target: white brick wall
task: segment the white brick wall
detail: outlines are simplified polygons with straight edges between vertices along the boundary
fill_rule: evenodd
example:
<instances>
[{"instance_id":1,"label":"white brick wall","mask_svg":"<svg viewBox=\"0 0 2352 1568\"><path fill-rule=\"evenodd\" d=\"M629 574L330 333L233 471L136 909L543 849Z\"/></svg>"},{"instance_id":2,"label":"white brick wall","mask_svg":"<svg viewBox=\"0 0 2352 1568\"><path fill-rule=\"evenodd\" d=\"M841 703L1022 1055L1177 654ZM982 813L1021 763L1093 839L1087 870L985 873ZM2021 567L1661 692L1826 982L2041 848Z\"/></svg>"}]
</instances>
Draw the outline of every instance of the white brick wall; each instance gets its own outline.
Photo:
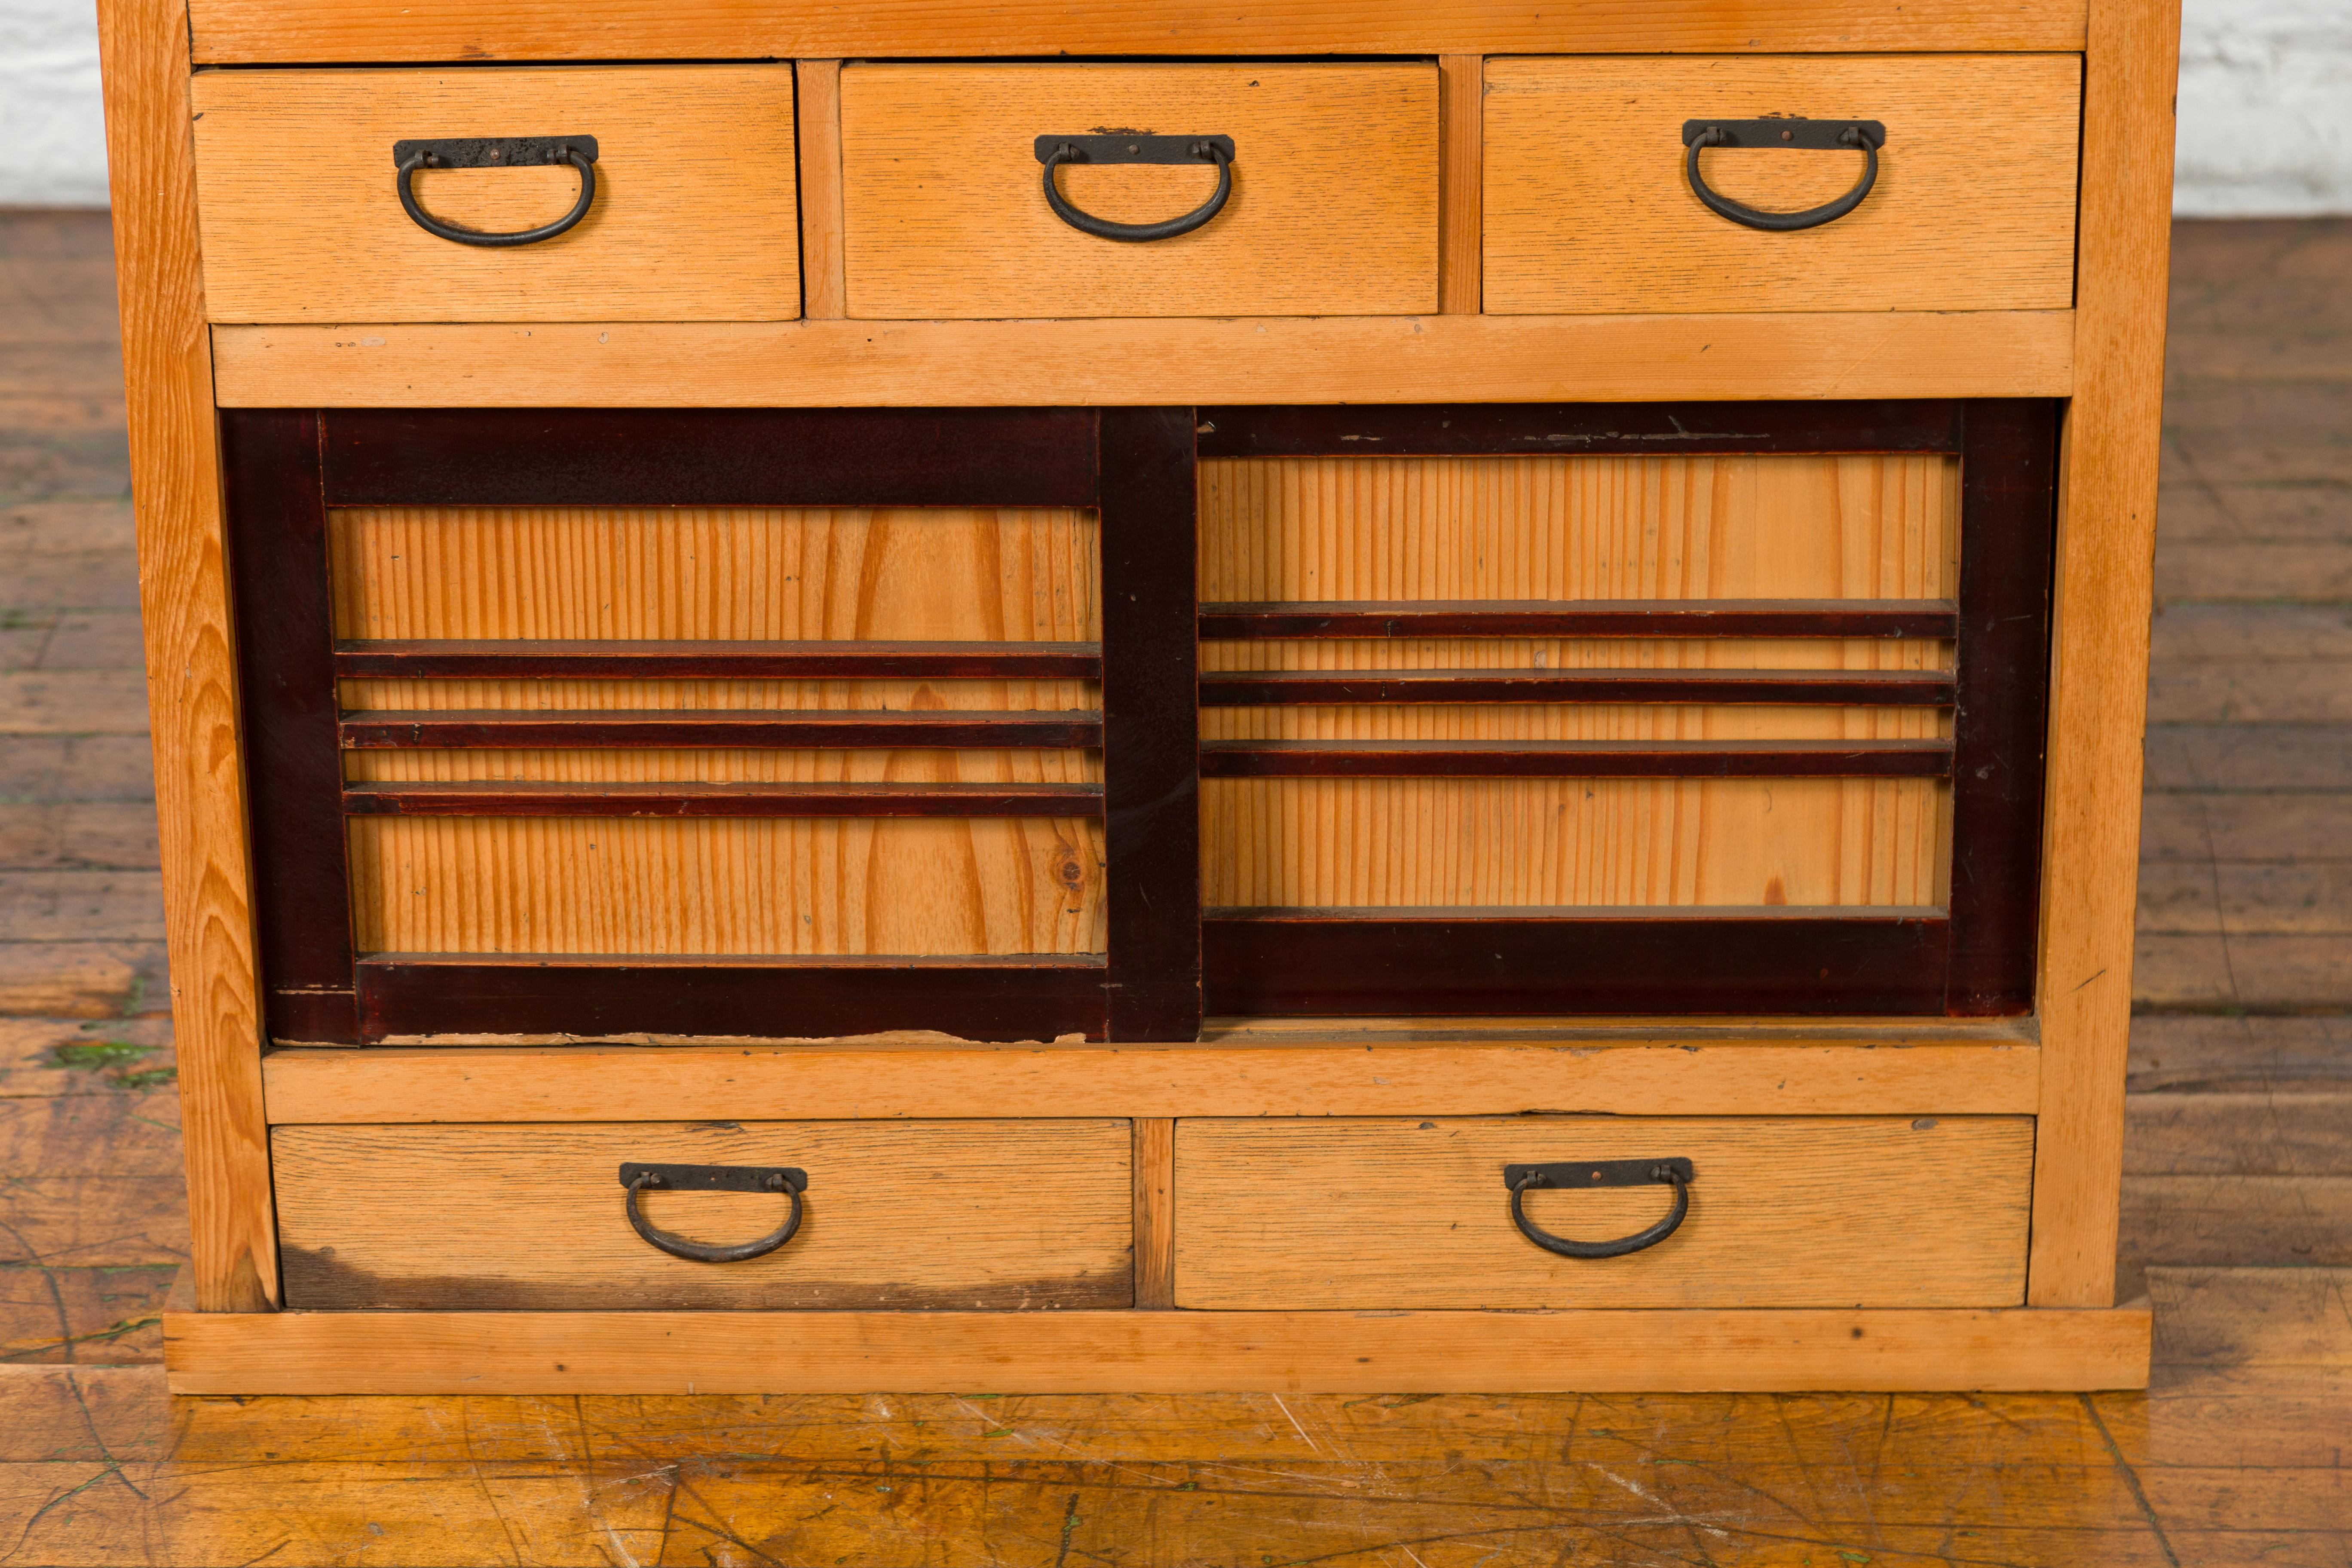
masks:
<instances>
[{"instance_id":1,"label":"white brick wall","mask_svg":"<svg viewBox=\"0 0 2352 1568\"><path fill-rule=\"evenodd\" d=\"M2186 216L2242 216L2352 213L2352 0L2185 0L2177 209ZM103 205L107 198L92 0L0 0L0 205Z\"/></svg>"}]
</instances>

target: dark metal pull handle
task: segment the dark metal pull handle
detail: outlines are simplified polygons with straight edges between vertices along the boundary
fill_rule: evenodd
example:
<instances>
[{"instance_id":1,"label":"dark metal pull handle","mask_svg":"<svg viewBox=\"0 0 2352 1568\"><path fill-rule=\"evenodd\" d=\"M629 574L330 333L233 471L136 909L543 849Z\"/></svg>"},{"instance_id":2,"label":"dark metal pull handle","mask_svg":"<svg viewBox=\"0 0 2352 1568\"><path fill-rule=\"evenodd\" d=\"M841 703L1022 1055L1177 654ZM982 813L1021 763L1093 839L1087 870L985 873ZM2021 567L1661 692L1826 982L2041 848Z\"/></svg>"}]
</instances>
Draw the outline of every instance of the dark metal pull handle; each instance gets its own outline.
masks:
<instances>
[{"instance_id":1,"label":"dark metal pull handle","mask_svg":"<svg viewBox=\"0 0 2352 1568\"><path fill-rule=\"evenodd\" d=\"M1685 1158L1506 1165L1504 1178L1510 1194L1510 1215L1517 1228L1535 1245L1562 1257L1604 1258L1623 1256L1658 1245L1677 1229L1688 1214L1688 1185L1695 1176L1691 1162ZM1631 1236L1602 1242L1581 1242L1553 1236L1530 1223L1523 1212L1523 1194L1528 1189L1560 1189L1633 1186L1654 1183L1673 1185L1675 1194L1670 1213L1655 1225Z\"/></svg>"},{"instance_id":2,"label":"dark metal pull handle","mask_svg":"<svg viewBox=\"0 0 2352 1568\"><path fill-rule=\"evenodd\" d=\"M456 139L395 142L396 189L404 209L418 226L444 240L478 247L515 247L551 239L571 230L586 216L595 195L594 163L599 153L593 137ZM552 165L569 163L580 173L581 186L574 206L563 217L540 227L510 233L491 233L464 228L437 220L421 209L411 186L417 168L504 168Z\"/></svg>"},{"instance_id":3,"label":"dark metal pull handle","mask_svg":"<svg viewBox=\"0 0 2352 1568\"><path fill-rule=\"evenodd\" d=\"M1234 145L1230 136L1189 137L1138 134L1039 136L1034 153L1043 168L1043 189L1050 207L1062 221L1083 233L1115 241L1145 242L1175 237L1197 230L1216 216L1230 197ZM1176 163L1215 162L1220 174L1213 193L1201 206L1181 216L1151 224L1123 224L1097 217L1071 205L1058 188L1055 170L1063 163Z\"/></svg>"},{"instance_id":4,"label":"dark metal pull handle","mask_svg":"<svg viewBox=\"0 0 2352 1568\"><path fill-rule=\"evenodd\" d=\"M1877 151L1885 142L1885 126L1877 121L1816 121L1785 118L1745 121L1686 121L1683 127L1686 174L1693 192L1707 208L1732 221L1762 231L1790 232L1825 225L1853 211L1873 189L1878 171ZM1700 152L1708 147L1816 150L1859 149L1865 153L1865 166L1861 179L1849 192L1826 205L1799 212L1777 213L1752 208L1720 195L1706 185L1700 170Z\"/></svg>"},{"instance_id":5,"label":"dark metal pull handle","mask_svg":"<svg viewBox=\"0 0 2352 1568\"><path fill-rule=\"evenodd\" d=\"M808 1184L805 1173L798 1168L623 1163L619 1167L619 1181L627 1190L624 1212L638 1237L665 1253L693 1261L720 1263L748 1260L775 1250L792 1239L803 1221L803 1194ZM782 1192L790 1195L790 1211L782 1226L759 1239L730 1247L701 1244L665 1232L644 1218L638 1205L638 1193L647 1190Z\"/></svg>"}]
</instances>

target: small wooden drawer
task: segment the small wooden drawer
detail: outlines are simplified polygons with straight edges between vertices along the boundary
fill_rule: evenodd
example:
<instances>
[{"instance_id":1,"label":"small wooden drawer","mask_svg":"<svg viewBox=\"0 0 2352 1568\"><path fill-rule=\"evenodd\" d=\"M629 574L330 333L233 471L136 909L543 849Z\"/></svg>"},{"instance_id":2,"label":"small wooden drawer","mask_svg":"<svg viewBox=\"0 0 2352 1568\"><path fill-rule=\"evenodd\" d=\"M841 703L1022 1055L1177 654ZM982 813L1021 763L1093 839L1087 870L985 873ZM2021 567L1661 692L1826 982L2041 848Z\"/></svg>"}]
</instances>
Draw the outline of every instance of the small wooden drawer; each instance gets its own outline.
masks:
<instances>
[{"instance_id":1,"label":"small wooden drawer","mask_svg":"<svg viewBox=\"0 0 2352 1568\"><path fill-rule=\"evenodd\" d=\"M2058 310L2071 305L2081 69L2074 55L1633 58L1556 58L1489 60L1484 102L1484 310L1498 313ZM1750 226L1706 206L1686 176L1685 122L1719 117L1727 122L1790 117L1878 122L1884 132L1874 187L1849 213L1817 226L1783 233ZM1753 138L1701 152L1700 180L1720 195L1755 211L1790 214L1828 205L1857 185L1866 169L1864 151L1749 145Z\"/></svg>"},{"instance_id":2,"label":"small wooden drawer","mask_svg":"<svg viewBox=\"0 0 2352 1568\"><path fill-rule=\"evenodd\" d=\"M1131 1124L1122 1120L1067 1121L278 1126L271 1137L286 1304L294 1309L1106 1309L1131 1304ZM702 1262L670 1255L635 1233L619 1167L625 1163L797 1168L807 1178L800 1228L774 1251L740 1262ZM788 1215L789 1200L776 1192L672 1191L640 1193L642 1217L664 1234L728 1247L772 1234Z\"/></svg>"},{"instance_id":3,"label":"small wooden drawer","mask_svg":"<svg viewBox=\"0 0 2352 1568\"><path fill-rule=\"evenodd\" d=\"M1175 1300L1180 1307L1223 1309L1445 1309L2017 1306L2022 1300L2033 1140L2030 1117L1536 1119L1528 1118L1184 1120L1177 1124L1174 1163ZM1686 1218L1661 1242L1622 1257L1559 1257L1520 1234L1513 1219L1506 1166L1574 1163L1689 1161ZM1534 1190L1522 1194L1526 1220L1551 1235L1591 1243L1634 1235L1667 1217L1675 1200L1668 1185L1648 1183L1584 1191Z\"/></svg>"},{"instance_id":4,"label":"small wooden drawer","mask_svg":"<svg viewBox=\"0 0 2352 1568\"><path fill-rule=\"evenodd\" d=\"M793 97L789 66L213 71L194 79L194 132L206 303L210 320L227 322L793 319L800 314ZM489 159L516 157L513 141L593 140L594 196L583 217L566 232L531 244L488 246L436 237L403 208L395 142L509 139L478 153L483 167L417 167L409 177L423 216L461 230L512 233L555 223L572 210L583 176L569 163L499 167Z\"/></svg>"},{"instance_id":5,"label":"small wooden drawer","mask_svg":"<svg viewBox=\"0 0 2352 1568\"><path fill-rule=\"evenodd\" d=\"M860 319L1413 314L1436 309L1438 83L1432 65L850 66L841 78L847 314ZM1222 139L1230 149L1230 195L1202 226L1173 237L1134 242L1084 232L1049 205L1040 140L1065 137L1087 146L1086 160L1053 169L1057 192L1078 213L1119 225L1150 225L1198 210L1215 195L1221 177L1213 161L1117 162L1127 151ZM1159 141L1095 145L1108 130Z\"/></svg>"}]
</instances>

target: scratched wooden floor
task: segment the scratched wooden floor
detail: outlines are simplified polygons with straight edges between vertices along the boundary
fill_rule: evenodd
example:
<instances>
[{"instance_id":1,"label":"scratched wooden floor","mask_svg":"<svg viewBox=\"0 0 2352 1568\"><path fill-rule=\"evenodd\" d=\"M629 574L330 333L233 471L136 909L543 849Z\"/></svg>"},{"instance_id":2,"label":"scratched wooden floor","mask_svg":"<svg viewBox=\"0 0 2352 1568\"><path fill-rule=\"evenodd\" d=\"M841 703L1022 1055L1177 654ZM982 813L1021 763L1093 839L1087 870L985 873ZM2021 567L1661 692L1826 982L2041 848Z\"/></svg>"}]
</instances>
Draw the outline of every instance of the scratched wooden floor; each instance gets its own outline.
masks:
<instances>
[{"instance_id":1,"label":"scratched wooden floor","mask_svg":"<svg viewBox=\"0 0 2352 1568\"><path fill-rule=\"evenodd\" d=\"M0 1564L771 1564L887 1568L1610 1564L2352 1565L2352 223L2201 225L2179 230L2162 522L2124 1261L2157 1302L2157 1384L2145 1397L824 1398L167 1400L155 1315L186 1243L157 895L108 233L100 216L0 214Z\"/></svg>"}]
</instances>

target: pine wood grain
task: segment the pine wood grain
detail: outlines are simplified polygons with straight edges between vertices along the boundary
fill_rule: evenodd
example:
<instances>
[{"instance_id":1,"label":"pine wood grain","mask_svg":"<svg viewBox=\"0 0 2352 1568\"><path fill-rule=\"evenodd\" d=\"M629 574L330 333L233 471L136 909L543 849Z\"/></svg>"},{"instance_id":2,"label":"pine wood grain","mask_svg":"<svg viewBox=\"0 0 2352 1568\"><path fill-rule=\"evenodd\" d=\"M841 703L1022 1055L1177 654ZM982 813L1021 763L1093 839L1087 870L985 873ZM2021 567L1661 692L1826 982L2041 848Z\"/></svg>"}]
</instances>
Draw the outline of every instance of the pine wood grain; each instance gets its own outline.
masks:
<instances>
[{"instance_id":1,"label":"pine wood grain","mask_svg":"<svg viewBox=\"0 0 2352 1568\"><path fill-rule=\"evenodd\" d=\"M1204 0L1157 5L1148 12L1097 1L1008 5L991 0L891 0L845 9L802 0L782 5L730 0L625 0L591 16L551 12L530 0L432 0L383 15L327 0L201 0L192 8L196 60L205 64L329 61L596 58L1109 55L1850 50L1916 48L2080 49L2084 37L2083 0L1716 0L1664 13L1637 0L1601 0L1569 10L1532 12L1505 0L1472 0L1434 12L1412 0L1295 0L1244 13Z\"/></svg>"},{"instance_id":2,"label":"pine wood grain","mask_svg":"<svg viewBox=\"0 0 2352 1568\"><path fill-rule=\"evenodd\" d=\"M344 753L346 779L356 783L453 782L863 784L871 783L1010 784L1099 784L1103 778L1100 751L982 750L872 750L611 749L354 751Z\"/></svg>"},{"instance_id":3,"label":"pine wood grain","mask_svg":"<svg viewBox=\"0 0 2352 1568\"><path fill-rule=\"evenodd\" d=\"M1201 463L1200 592L1203 601L1399 599L1948 598L1956 587L1959 464L1941 456L1873 457L1218 458Z\"/></svg>"},{"instance_id":4,"label":"pine wood grain","mask_svg":"<svg viewBox=\"0 0 2352 1568\"><path fill-rule=\"evenodd\" d=\"M2021 1300L2033 1125L2029 1119L1737 1120L1698 1121L1633 1117L1598 1121L1463 1120L1183 1120L1177 1124L1176 1301L1199 1309L1459 1309L2015 1305ZM1564 1259L1533 1246L1514 1228L1501 1176L1505 1163L1674 1156L1693 1161L1689 1218L1667 1241L1627 1258ZM1555 1234L1595 1241L1636 1232L1665 1215L1672 1199L1663 1186L1527 1194L1528 1221Z\"/></svg>"},{"instance_id":5,"label":"pine wood grain","mask_svg":"<svg viewBox=\"0 0 2352 1568\"><path fill-rule=\"evenodd\" d=\"M1398 1020L1283 1020L1264 1032L1276 1037L1250 1044L1251 1032L1222 1022L1211 1034L1238 1045L978 1047L923 1037L782 1046L747 1041L716 1045L648 1037L642 1045L594 1046L462 1041L358 1050L282 1048L266 1058L271 1118L294 1122L627 1121L655 1103L681 1119L996 1116L1510 1115L1535 1112L1695 1116L1979 1115L2033 1111L2038 1094L2037 1048L2001 1020L1955 1026L1915 1019L1861 1026L1563 1026L1529 1021L1496 1030L1511 1043L1480 1042L1471 1024L1400 1045Z\"/></svg>"},{"instance_id":6,"label":"pine wood grain","mask_svg":"<svg viewBox=\"0 0 2352 1568\"><path fill-rule=\"evenodd\" d=\"M1202 671L1368 671L1635 669L1749 670L1949 670L1952 664L1952 644L1937 638L1864 638L1419 637L1205 639L1200 647Z\"/></svg>"},{"instance_id":7,"label":"pine wood grain","mask_svg":"<svg viewBox=\"0 0 2352 1568\"><path fill-rule=\"evenodd\" d=\"M841 132L848 315L861 319L1417 314L1436 309L1438 279L1439 89L1431 65L851 65L841 73ZM1045 202L1032 143L1038 135L1093 133L1099 127L1234 139L1232 194L1218 216L1187 236L1129 244L1087 235L1066 225ZM1216 170L1200 165L1076 165L1055 171L1065 199L1083 212L1130 225L1176 216L1201 205L1218 184Z\"/></svg>"},{"instance_id":8,"label":"pine wood grain","mask_svg":"<svg viewBox=\"0 0 2352 1568\"><path fill-rule=\"evenodd\" d=\"M276 1305L278 1274L258 1061L259 1021L243 772L205 317L191 161L186 16L163 0L106 0L100 15L142 612L157 768L154 776L190 1187L191 1266L199 1310L252 1312Z\"/></svg>"},{"instance_id":9,"label":"pine wood grain","mask_svg":"<svg viewBox=\"0 0 2352 1568\"><path fill-rule=\"evenodd\" d=\"M194 79L194 142L210 320L228 321L659 320L791 320L801 313L791 68L733 65L495 70L211 72ZM427 234L404 213L394 189L393 142L407 138L593 135L599 142L595 205L572 231L530 246L501 248L459 245ZM580 183L576 170L560 166L513 170L418 170L413 184L419 205L449 224L488 231L514 231L553 221L570 209Z\"/></svg>"},{"instance_id":10,"label":"pine wood grain","mask_svg":"<svg viewBox=\"0 0 2352 1568\"><path fill-rule=\"evenodd\" d=\"M1508 314L1696 310L2007 310L2063 308L2072 300L2080 61L2076 56L1876 56L1826 58L1645 60L1498 58L1487 67L1485 308ZM1763 232L1724 219L1699 204L1685 180L1682 124L1690 118L1790 116L1878 120L1887 127L1876 185L1855 210L1832 223L1793 233ZM1722 195L1767 211L1801 211L1841 196L1863 174L1860 153L1725 149L1702 154L1701 175Z\"/></svg>"},{"instance_id":11,"label":"pine wood grain","mask_svg":"<svg viewBox=\"0 0 2352 1568\"><path fill-rule=\"evenodd\" d=\"M1513 1389L1587 1393L1757 1390L2090 1389L2146 1386L2149 1317L2142 1308L2099 1310L1611 1310L1511 1313L1136 1312L682 1314L512 1311L445 1314L290 1312L262 1317L166 1316L166 1354L174 1393L422 1394L453 1389L464 1367L468 1394L856 1392L1203 1394L1242 1384L1261 1391L1396 1394Z\"/></svg>"},{"instance_id":12,"label":"pine wood grain","mask_svg":"<svg viewBox=\"0 0 2352 1568\"><path fill-rule=\"evenodd\" d=\"M842 61L835 59L799 59L793 64L799 159L799 205L803 317L837 320L845 314L845 286L843 269L843 195L840 138L839 88Z\"/></svg>"},{"instance_id":13,"label":"pine wood grain","mask_svg":"<svg viewBox=\"0 0 2352 1568\"><path fill-rule=\"evenodd\" d=\"M1202 464L1201 595L1232 601L1944 597L1956 587L1958 463L1944 457L1369 458L1212 459ZM1216 780L1204 784L1204 900L1240 906L1942 904L1948 889L1949 787L1933 781L1503 781ZM1931 710L1435 704L1205 709L1203 739L1895 739L1948 734L1949 716ZM1223 668L1943 668L1949 645L1925 641L1615 641L1604 638L1208 643L1203 666Z\"/></svg>"},{"instance_id":14,"label":"pine wood grain","mask_svg":"<svg viewBox=\"0 0 2352 1568\"><path fill-rule=\"evenodd\" d=\"M537 509L373 508L330 512L336 633L340 638L643 638L1056 641L1098 639L1098 519L1089 510L1001 509Z\"/></svg>"},{"instance_id":15,"label":"pine wood grain","mask_svg":"<svg viewBox=\"0 0 2352 1568\"><path fill-rule=\"evenodd\" d=\"M1439 60L1442 123L1439 307L1445 314L1475 314L1480 310L1482 244L1482 136L1484 121L1484 58L1477 55L1448 55Z\"/></svg>"},{"instance_id":16,"label":"pine wood grain","mask_svg":"<svg viewBox=\"0 0 2352 1568\"><path fill-rule=\"evenodd\" d=\"M2176 0L2095 0L2084 81L2084 144L2104 150L2083 172L2078 342L2085 372L2064 424L2061 464L2038 1005L2051 1053L2047 1102L2037 1149L2030 1300L2038 1305L2102 1305L2113 1300L2134 951L2137 858L2162 393L2173 110L2179 14Z\"/></svg>"},{"instance_id":17,"label":"pine wood grain","mask_svg":"<svg viewBox=\"0 0 2352 1568\"><path fill-rule=\"evenodd\" d=\"M2062 311L1591 317L1246 318L1233 320L730 323L365 324L358 329L225 325L214 332L222 406L824 406L1223 405L1257 403L2065 396L2071 386L2072 316Z\"/></svg>"},{"instance_id":18,"label":"pine wood grain","mask_svg":"<svg viewBox=\"0 0 2352 1568\"><path fill-rule=\"evenodd\" d=\"M1351 779L1213 779L1203 782L1203 903L1235 906L1938 906L1948 898L1949 785L1932 780L1538 780Z\"/></svg>"},{"instance_id":19,"label":"pine wood grain","mask_svg":"<svg viewBox=\"0 0 2352 1568\"><path fill-rule=\"evenodd\" d=\"M361 952L651 954L993 954L1099 952L1105 950L1103 825L1087 818L923 818L704 819L362 816L348 822L354 943Z\"/></svg>"},{"instance_id":20,"label":"pine wood grain","mask_svg":"<svg viewBox=\"0 0 2352 1568\"><path fill-rule=\"evenodd\" d=\"M1168 1310L1173 1308L1173 1170L1174 1121L1167 1118L1138 1118L1133 1121L1134 1237L1135 1307L1141 1310Z\"/></svg>"},{"instance_id":21,"label":"pine wood grain","mask_svg":"<svg viewBox=\"0 0 2352 1568\"><path fill-rule=\"evenodd\" d=\"M1121 1307L1130 1304L1130 1129L1124 1120L1019 1122L614 1123L590 1126L278 1127L272 1138L291 1307L312 1310L473 1308L783 1309L869 1307L1022 1310ZM673 1258L638 1238L626 1220L616 1170L620 1161L800 1167L808 1174L802 1228L787 1244L759 1258L721 1266ZM675 1192L640 1194L641 1213L656 1227L707 1243L751 1240L782 1224L787 1203L775 1194Z\"/></svg>"}]
</instances>

